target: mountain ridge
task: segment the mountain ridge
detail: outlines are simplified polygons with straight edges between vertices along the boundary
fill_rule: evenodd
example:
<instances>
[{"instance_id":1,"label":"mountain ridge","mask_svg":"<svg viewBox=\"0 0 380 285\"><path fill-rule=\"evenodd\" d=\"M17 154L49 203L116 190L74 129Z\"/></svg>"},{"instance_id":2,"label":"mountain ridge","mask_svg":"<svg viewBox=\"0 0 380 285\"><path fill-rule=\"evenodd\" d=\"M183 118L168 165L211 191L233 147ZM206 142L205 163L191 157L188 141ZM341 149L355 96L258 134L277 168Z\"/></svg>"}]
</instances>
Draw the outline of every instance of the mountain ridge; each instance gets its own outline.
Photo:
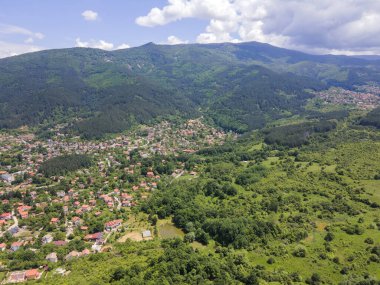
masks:
<instances>
[{"instance_id":1,"label":"mountain ridge","mask_svg":"<svg viewBox=\"0 0 380 285\"><path fill-rule=\"evenodd\" d=\"M58 108L64 118L70 109L81 122L71 129L82 134L87 132L81 126L105 125L100 131L87 137L99 137L105 132L110 122L124 122L114 128L110 127L109 132L119 132L127 128L135 122L144 123L157 117L183 113L187 115L195 114L200 108L222 128L242 132L263 126L273 119L285 114L299 114L311 93L305 90L318 91L333 86L340 86L348 89L370 82L380 82L380 62L351 57L326 55L311 55L256 42L239 43L168 45L158 45L151 43L138 47L114 51L86 48L74 48L49 50L0 59L0 128L13 128L24 124L33 125L55 121L53 114Z\"/></svg>"}]
</instances>

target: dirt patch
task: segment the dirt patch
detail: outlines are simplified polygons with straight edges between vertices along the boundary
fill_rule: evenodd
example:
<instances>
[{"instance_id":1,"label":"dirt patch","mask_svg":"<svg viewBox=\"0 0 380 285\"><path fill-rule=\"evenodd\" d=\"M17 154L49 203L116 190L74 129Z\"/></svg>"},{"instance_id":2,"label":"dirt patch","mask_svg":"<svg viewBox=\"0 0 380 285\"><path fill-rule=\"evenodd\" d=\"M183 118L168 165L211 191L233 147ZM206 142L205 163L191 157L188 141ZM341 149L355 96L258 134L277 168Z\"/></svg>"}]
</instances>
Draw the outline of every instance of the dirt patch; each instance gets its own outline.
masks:
<instances>
[{"instance_id":1,"label":"dirt patch","mask_svg":"<svg viewBox=\"0 0 380 285\"><path fill-rule=\"evenodd\" d=\"M142 237L142 236L141 232L133 231L134 232L130 232L125 235L119 239L118 238L118 242L125 242L129 239L133 241L140 241L145 240Z\"/></svg>"},{"instance_id":2,"label":"dirt patch","mask_svg":"<svg viewBox=\"0 0 380 285\"><path fill-rule=\"evenodd\" d=\"M310 235L308 235L304 240L305 242L310 243L314 241L314 235L312 234Z\"/></svg>"},{"instance_id":3,"label":"dirt patch","mask_svg":"<svg viewBox=\"0 0 380 285\"><path fill-rule=\"evenodd\" d=\"M325 229L328 224L328 223L320 221L317 221L315 222L317 231L321 232L325 230Z\"/></svg>"}]
</instances>

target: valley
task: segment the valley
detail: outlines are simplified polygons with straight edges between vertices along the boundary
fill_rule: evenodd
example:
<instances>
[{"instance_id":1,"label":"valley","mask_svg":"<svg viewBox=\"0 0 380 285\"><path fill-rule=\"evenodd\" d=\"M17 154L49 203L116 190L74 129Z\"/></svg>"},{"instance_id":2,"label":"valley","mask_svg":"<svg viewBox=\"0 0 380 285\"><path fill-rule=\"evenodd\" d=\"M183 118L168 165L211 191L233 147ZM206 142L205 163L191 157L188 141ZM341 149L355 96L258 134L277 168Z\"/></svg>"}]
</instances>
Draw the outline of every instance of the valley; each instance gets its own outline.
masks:
<instances>
[{"instance_id":1,"label":"valley","mask_svg":"<svg viewBox=\"0 0 380 285\"><path fill-rule=\"evenodd\" d=\"M380 277L380 97L379 61L351 57L310 55L253 42L236 44L182 45L171 46L148 44L140 47L109 52L97 49L79 48L43 51L0 60L0 281L4 284L26 281L30 284L229 284L378 284Z\"/></svg>"}]
</instances>

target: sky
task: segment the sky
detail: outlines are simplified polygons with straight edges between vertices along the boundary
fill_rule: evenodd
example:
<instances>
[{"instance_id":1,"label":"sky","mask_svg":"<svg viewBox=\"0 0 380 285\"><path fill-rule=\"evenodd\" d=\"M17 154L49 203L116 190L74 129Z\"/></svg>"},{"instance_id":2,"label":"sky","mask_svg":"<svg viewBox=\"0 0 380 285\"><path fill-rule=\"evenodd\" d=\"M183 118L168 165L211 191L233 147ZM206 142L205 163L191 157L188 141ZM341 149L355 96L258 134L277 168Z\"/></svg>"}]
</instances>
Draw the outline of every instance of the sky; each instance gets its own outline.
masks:
<instances>
[{"instance_id":1,"label":"sky","mask_svg":"<svg viewBox=\"0 0 380 285\"><path fill-rule=\"evenodd\" d=\"M0 57L4 57L46 49L76 47L90 47L111 50L139 46L149 42L160 44L174 44L259 41L281 47L317 54L330 54L365 55L380 54L380 0L167 0L0 0Z\"/></svg>"}]
</instances>

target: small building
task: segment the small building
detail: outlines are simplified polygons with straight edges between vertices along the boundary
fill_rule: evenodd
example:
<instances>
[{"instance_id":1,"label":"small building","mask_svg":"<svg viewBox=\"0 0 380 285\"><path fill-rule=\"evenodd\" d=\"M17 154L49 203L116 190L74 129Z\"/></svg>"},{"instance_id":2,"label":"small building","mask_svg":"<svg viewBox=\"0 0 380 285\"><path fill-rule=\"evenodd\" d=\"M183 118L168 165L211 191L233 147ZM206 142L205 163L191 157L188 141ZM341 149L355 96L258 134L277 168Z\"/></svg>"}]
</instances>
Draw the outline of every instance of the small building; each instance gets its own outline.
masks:
<instances>
[{"instance_id":1,"label":"small building","mask_svg":"<svg viewBox=\"0 0 380 285\"><path fill-rule=\"evenodd\" d=\"M56 246L64 246L68 243L66 241L62 240L57 240L59 241L55 241L52 243Z\"/></svg>"},{"instance_id":2,"label":"small building","mask_svg":"<svg viewBox=\"0 0 380 285\"><path fill-rule=\"evenodd\" d=\"M22 242L13 242L11 245L11 250L13 251L17 251L23 244Z\"/></svg>"},{"instance_id":3,"label":"small building","mask_svg":"<svg viewBox=\"0 0 380 285\"><path fill-rule=\"evenodd\" d=\"M6 248L6 244L4 243L0 243L0 251L4 251Z\"/></svg>"},{"instance_id":4,"label":"small building","mask_svg":"<svg viewBox=\"0 0 380 285\"><path fill-rule=\"evenodd\" d=\"M19 232L19 227L18 226L14 226L12 227L7 231L12 235L14 235Z\"/></svg>"},{"instance_id":5,"label":"small building","mask_svg":"<svg viewBox=\"0 0 380 285\"><path fill-rule=\"evenodd\" d=\"M77 251L71 251L70 253L66 255L65 260L68 261L75 259L79 257L80 257L80 253Z\"/></svg>"},{"instance_id":6,"label":"small building","mask_svg":"<svg viewBox=\"0 0 380 285\"><path fill-rule=\"evenodd\" d=\"M11 220L12 218L12 213L8 212L4 213L3 212L0 216L0 220Z\"/></svg>"},{"instance_id":7,"label":"small building","mask_svg":"<svg viewBox=\"0 0 380 285\"><path fill-rule=\"evenodd\" d=\"M50 223L53 224L57 224L59 222L59 218L51 218L51 219Z\"/></svg>"},{"instance_id":8,"label":"small building","mask_svg":"<svg viewBox=\"0 0 380 285\"><path fill-rule=\"evenodd\" d=\"M86 256L90 254L91 253L89 249L85 248L87 249L85 249L81 252L81 256Z\"/></svg>"},{"instance_id":9,"label":"small building","mask_svg":"<svg viewBox=\"0 0 380 285\"><path fill-rule=\"evenodd\" d=\"M15 182L15 178L14 175L6 173L5 174L1 174L0 176L0 180L4 181L5 182L11 184L14 180Z\"/></svg>"},{"instance_id":10,"label":"small building","mask_svg":"<svg viewBox=\"0 0 380 285\"><path fill-rule=\"evenodd\" d=\"M36 269L30 269L25 271L25 279L28 280L39 279L41 275L41 273Z\"/></svg>"},{"instance_id":11,"label":"small building","mask_svg":"<svg viewBox=\"0 0 380 285\"><path fill-rule=\"evenodd\" d=\"M152 237L151 231L150 230L146 230L142 232L142 237L144 238L148 238Z\"/></svg>"},{"instance_id":12,"label":"small building","mask_svg":"<svg viewBox=\"0 0 380 285\"><path fill-rule=\"evenodd\" d=\"M99 233L89 234L87 235L83 238L87 241L96 241L102 239L103 235L103 233L101 232L97 232Z\"/></svg>"},{"instance_id":13,"label":"small building","mask_svg":"<svg viewBox=\"0 0 380 285\"><path fill-rule=\"evenodd\" d=\"M108 221L110 222L105 223L105 230L110 231L114 229L115 229L121 225L123 220L121 219L117 219L119 220Z\"/></svg>"},{"instance_id":14,"label":"small building","mask_svg":"<svg viewBox=\"0 0 380 285\"><path fill-rule=\"evenodd\" d=\"M51 252L53 253L48 254L45 259L50 262L54 263L58 262L57 254L55 252Z\"/></svg>"},{"instance_id":15,"label":"small building","mask_svg":"<svg viewBox=\"0 0 380 285\"><path fill-rule=\"evenodd\" d=\"M50 234L46 234L46 235L42 237L42 243L45 244L51 243L53 240L53 236Z\"/></svg>"},{"instance_id":16,"label":"small building","mask_svg":"<svg viewBox=\"0 0 380 285\"><path fill-rule=\"evenodd\" d=\"M17 271L15 272L11 272L7 280L9 284L10 283L17 283L24 282L25 280L25 271Z\"/></svg>"}]
</instances>

